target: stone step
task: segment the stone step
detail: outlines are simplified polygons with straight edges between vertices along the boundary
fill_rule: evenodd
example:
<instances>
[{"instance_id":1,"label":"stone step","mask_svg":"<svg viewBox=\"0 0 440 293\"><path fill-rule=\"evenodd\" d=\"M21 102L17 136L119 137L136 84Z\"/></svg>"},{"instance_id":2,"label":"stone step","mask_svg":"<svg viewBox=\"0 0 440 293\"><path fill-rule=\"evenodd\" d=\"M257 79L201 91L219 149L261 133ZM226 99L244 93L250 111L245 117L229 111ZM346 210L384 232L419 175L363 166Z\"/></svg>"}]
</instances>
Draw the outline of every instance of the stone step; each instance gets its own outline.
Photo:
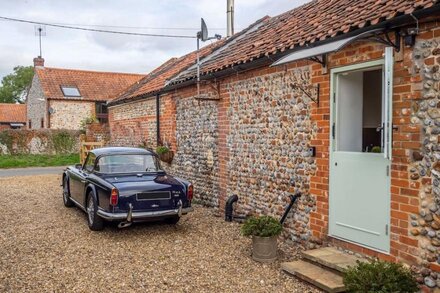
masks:
<instances>
[{"instance_id":1,"label":"stone step","mask_svg":"<svg viewBox=\"0 0 440 293\"><path fill-rule=\"evenodd\" d=\"M357 261L366 261L360 258L353 255L347 254L336 249L332 247L326 247L324 248L316 249L302 252L302 255L304 259L310 262L336 271L340 273L343 273L345 269L351 266L355 266Z\"/></svg>"},{"instance_id":2,"label":"stone step","mask_svg":"<svg viewBox=\"0 0 440 293\"><path fill-rule=\"evenodd\" d=\"M296 261L292 262L286 262L281 264L282 270L299 278L327 292L333 293L340 292L344 292L345 288L343 284L342 276L319 266L306 261Z\"/></svg>"}]
</instances>

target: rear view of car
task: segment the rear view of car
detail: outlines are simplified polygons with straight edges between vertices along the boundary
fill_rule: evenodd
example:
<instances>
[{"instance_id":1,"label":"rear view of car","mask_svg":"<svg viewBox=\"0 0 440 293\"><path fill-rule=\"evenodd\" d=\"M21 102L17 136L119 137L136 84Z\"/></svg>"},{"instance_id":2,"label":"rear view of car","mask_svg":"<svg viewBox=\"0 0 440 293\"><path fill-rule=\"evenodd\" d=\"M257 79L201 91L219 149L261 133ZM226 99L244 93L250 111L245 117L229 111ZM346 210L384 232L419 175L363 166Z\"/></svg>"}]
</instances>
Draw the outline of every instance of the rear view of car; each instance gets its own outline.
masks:
<instances>
[{"instance_id":1,"label":"rear view of car","mask_svg":"<svg viewBox=\"0 0 440 293\"><path fill-rule=\"evenodd\" d=\"M177 223L182 215L192 211L191 202L193 195L193 186L187 181L168 175L161 169L159 161L155 153L143 149L129 148L104 148L91 151L83 166L69 167L65 172L63 177L64 193L63 197L66 205L66 198L87 212L89 225L92 230L99 230L103 228L104 221L120 221L119 228L130 226L133 222L163 219L172 224Z\"/></svg>"}]
</instances>

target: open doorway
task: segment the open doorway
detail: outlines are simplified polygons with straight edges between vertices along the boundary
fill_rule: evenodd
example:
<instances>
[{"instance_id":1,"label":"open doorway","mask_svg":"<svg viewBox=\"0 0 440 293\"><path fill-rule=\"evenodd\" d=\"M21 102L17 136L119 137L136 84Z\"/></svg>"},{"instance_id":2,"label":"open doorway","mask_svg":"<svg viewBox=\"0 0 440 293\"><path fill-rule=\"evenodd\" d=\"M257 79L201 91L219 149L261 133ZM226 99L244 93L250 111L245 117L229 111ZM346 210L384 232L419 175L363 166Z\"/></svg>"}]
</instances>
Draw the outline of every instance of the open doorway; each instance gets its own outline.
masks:
<instances>
[{"instance_id":1,"label":"open doorway","mask_svg":"<svg viewBox=\"0 0 440 293\"><path fill-rule=\"evenodd\" d=\"M381 153L383 149L382 138L383 102L382 104L383 86L382 82L383 76L382 67L378 68L371 68L359 71L346 72L339 75L338 82L339 90L337 108L337 142L336 150L350 152Z\"/></svg>"}]
</instances>

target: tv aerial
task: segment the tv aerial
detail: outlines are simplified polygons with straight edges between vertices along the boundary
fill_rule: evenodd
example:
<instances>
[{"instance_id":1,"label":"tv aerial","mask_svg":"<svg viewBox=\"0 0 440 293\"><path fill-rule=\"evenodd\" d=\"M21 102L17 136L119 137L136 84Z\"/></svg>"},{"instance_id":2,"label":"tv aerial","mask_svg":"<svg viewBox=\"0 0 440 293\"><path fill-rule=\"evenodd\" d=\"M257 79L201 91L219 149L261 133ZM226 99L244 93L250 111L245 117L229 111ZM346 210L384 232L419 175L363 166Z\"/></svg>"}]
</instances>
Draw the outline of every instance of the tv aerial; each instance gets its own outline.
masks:
<instances>
[{"instance_id":1,"label":"tv aerial","mask_svg":"<svg viewBox=\"0 0 440 293\"><path fill-rule=\"evenodd\" d=\"M220 40L222 35L216 34L212 37L209 37L208 33L208 29L206 24L203 18L201 18L201 29L197 34L197 94L199 97L200 89L200 53L199 55L200 49L200 40L204 42L215 39Z\"/></svg>"},{"instance_id":2,"label":"tv aerial","mask_svg":"<svg viewBox=\"0 0 440 293\"><path fill-rule=\"evenodd\" d=\"M39 57L42 57L42 41L41 37L44 36L46 36L46 27L44 25L38 24L34 26L35 30L35 36L38 36L39 38Z\"/></svg>"}]
</instances>

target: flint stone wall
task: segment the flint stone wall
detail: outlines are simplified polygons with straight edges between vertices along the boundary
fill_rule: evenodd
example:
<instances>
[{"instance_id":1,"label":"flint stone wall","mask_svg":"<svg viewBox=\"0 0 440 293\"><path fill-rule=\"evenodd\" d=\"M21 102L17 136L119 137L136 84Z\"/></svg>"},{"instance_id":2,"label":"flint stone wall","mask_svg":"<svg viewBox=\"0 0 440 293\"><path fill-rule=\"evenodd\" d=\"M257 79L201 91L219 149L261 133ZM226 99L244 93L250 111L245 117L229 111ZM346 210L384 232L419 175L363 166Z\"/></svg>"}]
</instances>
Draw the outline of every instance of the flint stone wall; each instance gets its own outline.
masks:
<instances>
[{"instance_id":1,"label":"flint stone wall","mask_svg":"<svg viewBox=\"0 0 440 293\"><path fill-rule=\"evenodd\" d=\"M79 153L79 141L80 133L79 131L65 130L58 130L46 129L32 130L20 129L14 130L10 129L8 130L0 131L0 155L18 154L47 154L51 155L56 154L64 154Z\"/></svg>"},{"instance_id":2,"label":"flint stone wall","mask_svg":"<svg viewBox=\"0 0 440 293\"><path fill-rule=\"evenodd\" d=\"M82 121L95 115L95 102L79 101L50 100L50 107L54 110L53 114L50 114L50 129L59 129L80 130Z\"/></svg>"},{"instance_id":3,"label":"flint stone wall","mask_svg":"<svg viewBox=\"0 0 440 293\"><path fill-rule=\"evenodd\" d=\"M310 177L316 170L315 160L309 151L310 142L317 132L317 127L310 119L312 101L297 87L301 86L306 91L310 83L310 73L309 66L285 72L260 76L230 84L228 88L230 95L230 107L228 112L230 127L230 132L227 139L229 149L228 178L228 195L236 194L240 197L237 206L237 212L243 214L255 214L270 215L280 218L289 201L288 194L293 191L291 184L295 181L295 187L303 191L304 195L290 214L285 224L284 237L296 241L305 242L312 236L309 227L309 214L314 208L316 200L308 194Z\"/></svg>"},{"instance_id":4,"label":"flint stone wall","mask_svg":"<svg viewBox=\"0 0 440 293\"><path fill-rule=\"evenodd\" d=\"M418 41L413 53L414 73L420 75L421 81L422 97L413 103L411 111L411 125L420 128L422 146L420 150L415 150L411 152L410 177L411 181L420 183L419 200L420 198L419 214L413 213L410 220L411 227L410 234L418 240L420 250L416 252L422 260L425 267L420 270L422 281L429 287L440 286L440 275L429 271L429 263L435 263L440 264L440 142L440 39Z\"/></svg>"},{"instance_id":5,"label":"flint stone wall","mask_svg":"<svg viewBox=\"0 0 440 293\"><path fill-rule=\"evenodd\" d=\"M176 104L176 139L177 151L171 165L163 163L171 174L183 178L192 182L194 186L194 198L205 206L218 207L219 203L218 194L219 187L218 174L218 114L216 101L197 100L193 97L185 98L181 98L177 97L175 100Z\"/></svg>"}]
</instances>

